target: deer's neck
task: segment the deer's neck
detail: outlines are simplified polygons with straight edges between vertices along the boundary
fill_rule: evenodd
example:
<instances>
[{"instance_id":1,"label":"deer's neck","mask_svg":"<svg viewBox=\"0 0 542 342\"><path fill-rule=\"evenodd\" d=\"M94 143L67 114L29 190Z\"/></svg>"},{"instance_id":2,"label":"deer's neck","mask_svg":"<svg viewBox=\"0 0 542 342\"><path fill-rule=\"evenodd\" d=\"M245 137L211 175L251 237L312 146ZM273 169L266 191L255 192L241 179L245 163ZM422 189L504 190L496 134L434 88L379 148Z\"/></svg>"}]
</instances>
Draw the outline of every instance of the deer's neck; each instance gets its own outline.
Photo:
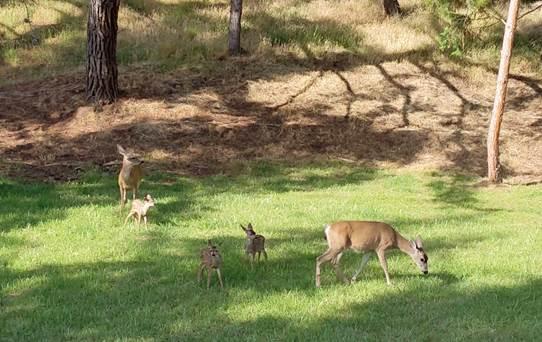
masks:
<instances>
[{"instance_id":1,"label":"deer's neck","mask_svg":"<svg viewBox=\"0 0 542 342\"><path fill-rule=\"evenodd\" d=\"M134 165L130 163L124 163L122 167L122 177L125 179L129 178L133 167Z\"/></svg>"},{"instance_id":2,"label":"deer's neck","mask_svg":"<svg viewBox=\"0 0 542 342\"><path fill-rule=\"evenodd\" d=\"M409 255L411 255L413 251L409 240L405 238L398 233L396 233L396 238L397 248L398 248L403 252Z\"/></svg>"},{"instance_id":3,"label":"deer's neck","mask_svg":"<svg viewBox=\"0 0 542 342\"><path fill-rule=\"evenodd\" d=\"M143 211L143 213L145 216L148 210L149 210L151 206L147 204L145 204L142 211Z\"/></svg>"}]
</instances>

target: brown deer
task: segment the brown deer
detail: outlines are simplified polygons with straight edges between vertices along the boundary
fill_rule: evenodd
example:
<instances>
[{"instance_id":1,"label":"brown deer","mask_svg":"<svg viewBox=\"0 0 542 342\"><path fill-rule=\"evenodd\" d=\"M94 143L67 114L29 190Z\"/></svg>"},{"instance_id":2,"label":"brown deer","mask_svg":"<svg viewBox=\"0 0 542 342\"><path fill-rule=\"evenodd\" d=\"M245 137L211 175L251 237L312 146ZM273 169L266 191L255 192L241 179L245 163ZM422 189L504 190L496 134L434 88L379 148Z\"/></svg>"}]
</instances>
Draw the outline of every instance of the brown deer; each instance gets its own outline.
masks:
<instances>
[{"instance_id":1,"label":"brown deer","mask_svg":"<svg viewBox=\"0 0 542 342\"><path fill-rule=\"evenodd\" d=\"M122 166L118 178L118 183L120 191L120 197L121 209L124 208L127 201L127 190L132 190L133 194L133 200L136 199L140 183L143 176L142 165L143 161L137 153L126 151L121 145L117 145L118 153L123 156Z\"/></svg>"},{"instance_id":2,"label":"brown deer","mask_svg":"<svg viewBox=\"0 0 542 342\"><path fill-rule=\"evenodd\" d=\"M319 256L316 261L316 287L320 287L320 268L322 264L329 262L333 265L337 278L349 284L349 281L340 270L339 262L344 250L351 249L358 252L364 253L362 259L359 269L353 274L352 281L355 281L357 277L362 271L369 259L372 251L376 252L385 275L387 284L391 285L387 267L387 263L385 254L387 250L398 248L403 252L411 257L414 262L424 274L428 274L428 257L423 248L422 242L419 236L414 241L410 241L403 237L393 228L389 225L382 222L360 221L341 221L332 224L328 224L324 226L325 237L329 247L326 252Z\"/></svg>"},{"instance_id":3,"label":"brown deer","mask_svg":"<svg viewBox=\"0 0 542 342\"><path fill-rule=\"evenodd\" d=\"M126 218L124 224L126 224L131 216L140 224L143 217L145 226L147 226L147 213L149 209L155 205L154 199L152 198L150 194L146 194L143 200L136 199L132 201L132 206L130 212Z\"/></svg>"},{"instance_id":4,"label":"brown deer","mask_svg":"<svg viewBox=\"0 0 542 342\"><path fill-rule=\"evenodd\" d=\"M200 257L201 261L198 272L197 278L199 283L201 279L204 268L207 272L207 289L209 289L211 280L212 272L216 270L221 288L223 288L223 283L221 275L222 258L217 247L212 244L211 240L208 240L207 247L203 248L200 253Z\"/></svg>"},{"instance_id":5,"label":"brown deer","mask_svg":"<svg viewBox=\"0 0 542 342\"><path fill-rule=\"evenodd\" d=\"M246 228L242 225L240 225L243 230L246 234L245 250L246 256L251 255L251 268L253 265L256 253L258 254L258 262L262 252L266 261L268 257L265 248L265 237L261 235L256 233L253 228L250 222Z\"/></svg>"}]
</instances>

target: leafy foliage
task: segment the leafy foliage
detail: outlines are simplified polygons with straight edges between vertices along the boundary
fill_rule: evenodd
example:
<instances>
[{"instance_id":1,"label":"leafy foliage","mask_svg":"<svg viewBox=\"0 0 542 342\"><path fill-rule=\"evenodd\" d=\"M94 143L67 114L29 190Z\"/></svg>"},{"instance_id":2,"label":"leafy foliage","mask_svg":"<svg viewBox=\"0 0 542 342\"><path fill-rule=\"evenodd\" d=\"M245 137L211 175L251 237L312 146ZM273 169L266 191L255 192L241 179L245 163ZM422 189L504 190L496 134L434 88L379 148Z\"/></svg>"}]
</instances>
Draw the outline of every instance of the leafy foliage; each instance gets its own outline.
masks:
<instances>
[{"instance_id":1,"label":"leafy foliage","mask_svg":"<svg viewBox=\"0 0 542 342\"><path fill-rule=\"evenodd\" d=\"M480 20L485 21L489 20L488 25L493 25L497 19L495 13L495 4L488 0L427 0L427 3L437 16L442 26L442 30L439 34L437 39L440 50L454 57L460 57L467 46L477 35L477 28L475 23Z\"/></svg>"}]
</instances>

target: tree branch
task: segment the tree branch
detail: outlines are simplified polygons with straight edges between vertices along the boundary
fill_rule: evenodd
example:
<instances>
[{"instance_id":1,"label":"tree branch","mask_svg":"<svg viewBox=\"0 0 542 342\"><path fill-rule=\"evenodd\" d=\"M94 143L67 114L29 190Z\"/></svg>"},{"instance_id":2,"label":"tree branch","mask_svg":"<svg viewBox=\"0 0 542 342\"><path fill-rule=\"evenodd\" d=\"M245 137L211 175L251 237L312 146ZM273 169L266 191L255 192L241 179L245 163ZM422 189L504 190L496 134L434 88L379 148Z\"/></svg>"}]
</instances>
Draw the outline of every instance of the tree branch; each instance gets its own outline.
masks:
<instances>
[{"instance_id":1,"label":"tree branch","mask_svg":"<svg viewBox=\"0 0 542 342\"><path fill-rule=\"evenodd\" d=\"M506 26L506 21L497 13L493 12L493 10L489 9L491 10L484 10L484 14L485 13L490 16L502 22L504 26L505 24Z\"/></svg>"},{"instance_id":2,"label":"tree branch","mask_svg":"<svg viewBox=\"0 0 542 342\"><path fill-rule=\"evenodd\" d=\"M542 4L539 5L532 9L524 13L518 17L518 21L519 20L529 14L535 11L540 8L542 8Z\"/></svg>"}]
</instances>

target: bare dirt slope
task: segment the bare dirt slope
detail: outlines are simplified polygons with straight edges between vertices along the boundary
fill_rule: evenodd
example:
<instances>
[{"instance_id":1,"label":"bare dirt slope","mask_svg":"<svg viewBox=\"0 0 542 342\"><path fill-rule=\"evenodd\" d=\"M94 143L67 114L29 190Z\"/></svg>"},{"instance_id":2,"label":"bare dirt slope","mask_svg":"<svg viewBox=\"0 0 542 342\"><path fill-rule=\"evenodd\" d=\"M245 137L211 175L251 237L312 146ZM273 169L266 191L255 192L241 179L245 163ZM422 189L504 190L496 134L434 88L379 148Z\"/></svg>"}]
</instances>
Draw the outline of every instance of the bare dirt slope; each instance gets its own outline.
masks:
<instances>
[{"instance_id":1,"label":"bare dirt slope","mask_svg":"<svg viewBox=\"0 0 542 342\"><path fill-rule=\"evenodd\" d=\"M225 61L221 70L212 72L180 71L166 74L155 73L145 68L120 69L122 97L118 103L96 111L85 102L83 72L75 73L50 79L0 86L0 166L4 174L42 179L72 179L82 169L92 166L102 168L119 159L115 147L117 143L143 151L153 168L197 175L227 172L233 162L256 159L299 161L320 160L344 160L371 166L433 168L485 175L487 126L494 94L494 73L478 68L470 68L469 82L451 67L413 62L366 64L339 55L332 59L312 63L264 64L245 58ZM542 80L534 75L515 75L509 83L508 103L502 130L502 161L506 177L528 179L542 176Z\"/></svg>"}]
</instances>

